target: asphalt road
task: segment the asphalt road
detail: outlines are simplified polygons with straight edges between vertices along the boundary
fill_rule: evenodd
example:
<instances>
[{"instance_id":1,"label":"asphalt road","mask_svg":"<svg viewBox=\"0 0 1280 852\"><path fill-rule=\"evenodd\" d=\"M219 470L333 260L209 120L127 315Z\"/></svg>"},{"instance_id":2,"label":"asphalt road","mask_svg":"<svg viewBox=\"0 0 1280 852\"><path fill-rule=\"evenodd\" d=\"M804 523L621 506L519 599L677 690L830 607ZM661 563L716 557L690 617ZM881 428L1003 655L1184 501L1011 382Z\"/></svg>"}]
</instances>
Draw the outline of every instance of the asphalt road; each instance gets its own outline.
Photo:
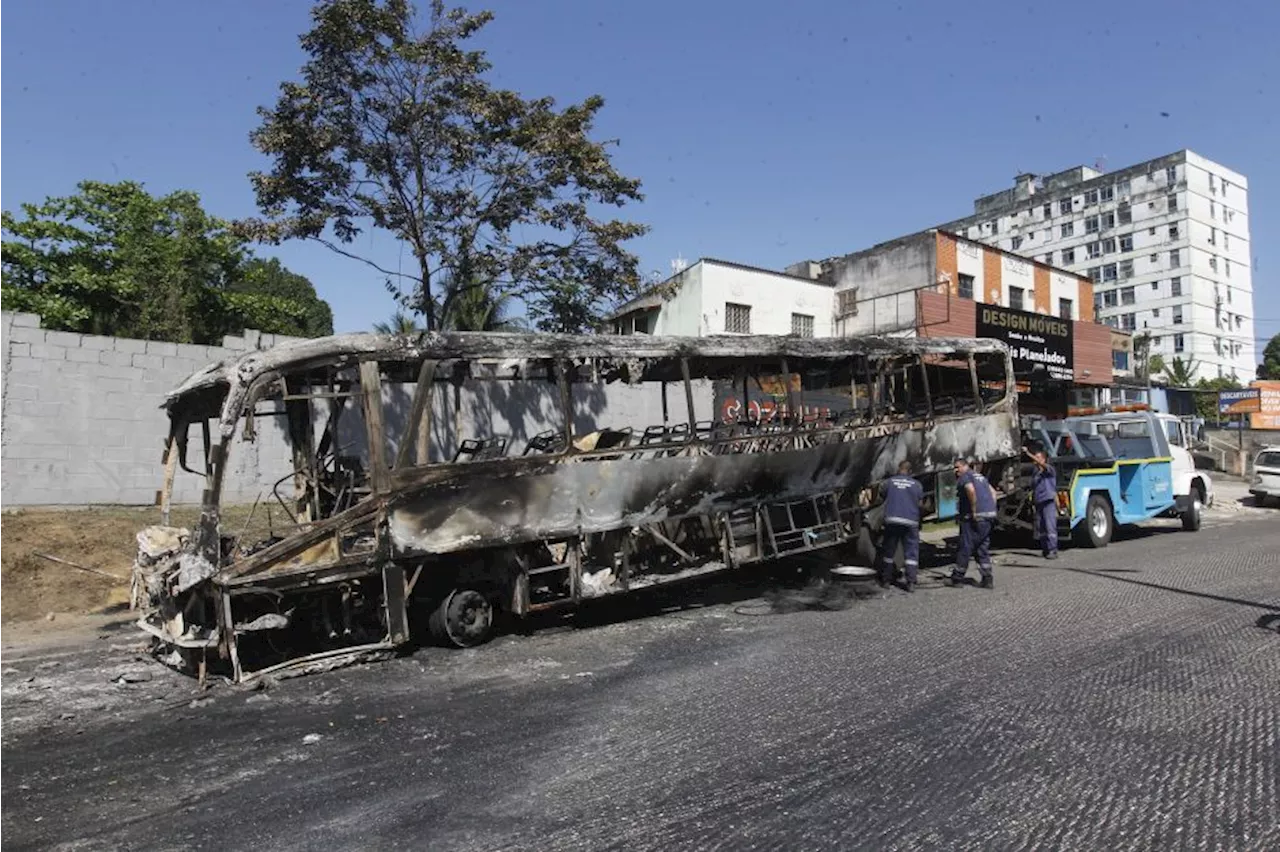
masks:
<instances>
[{"instance_id":1,"label":"asphalt road","mask_svg":"<svg viewBox=\"0 0 1280 852\"><path fill-rule=\"evenodd\" d=\"M686 596L692 607L665 611L657 604L600 613L589 627L559 626L464 653L427 649L399 660L282 682L257 692L217 687L193 704L193 683L132 654L127 633L106 634L90 648L11 653L4 660L3 841L8 849L879 849L1280 849L1280 518L1279 514L1215 520L1195 535L1170 526L1138 532L1102 551L1073 551L1051 564L1024 550L999 557L996 591L945 588L931 577L913 597L895 591L824 610L768 605L795 599L761 587L701 586ZM121 672L141 672L146 682L113 684Z\"/></svg>"}]
</instances>

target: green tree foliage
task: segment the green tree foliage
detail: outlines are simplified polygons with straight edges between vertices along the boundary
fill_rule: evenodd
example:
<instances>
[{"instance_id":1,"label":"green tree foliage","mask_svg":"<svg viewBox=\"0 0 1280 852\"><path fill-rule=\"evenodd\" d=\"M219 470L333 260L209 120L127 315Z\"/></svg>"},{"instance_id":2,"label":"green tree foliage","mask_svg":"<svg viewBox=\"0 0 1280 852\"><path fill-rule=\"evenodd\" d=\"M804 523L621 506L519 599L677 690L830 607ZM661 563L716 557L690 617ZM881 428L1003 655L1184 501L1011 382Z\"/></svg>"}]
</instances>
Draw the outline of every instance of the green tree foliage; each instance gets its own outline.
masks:
<instances>
[{"instance_id":1,"label":"green tree foliage","mask_svg":"<svg viewBox=\"0 0 1280 852\"><path fill-rule=\"evenodd\" d=\"M1185 359L1175 356L1169 364L1165 365L1164 371L1170 385L1179 388L1190 388L1194 383L1194 376L1199 364L1194 358Z\"/></svg>"},{"instance_id":2,"label":"green tree foliage","mask_svg":"<svg viewBox=\"0 0 1280 852\"><path fill-rule=\"evenodd\" d=\"M1199 390L1212 392L1195 394L1197 413L1208 421L1218 418L1218 406L1217 391L1224 390L1239 389L1242 384L1234 377L1222 377L1210 379L1202 379L1194 386Z\"/></svg>"},{"instance_id":3,"label":"green tree foliage","mask_svg":"<svg viewBox=\"0 0 1280 852\"><path fill-rule=\"evenodd\" d=\"M477 282L464 286L459 285L453 276L446 276L442 282L442 305L439 315L440 328L454 331L482 331L491 332L516 331L525 327L522 319L514 315L512 304L514 300L510 294L496 293L487 285Z\"/></svg>"},{"instance_id":4,"label":"green tree foliage","mask_svg":"<svg viewBox=\"0 0 1280 852\"><path fill-rule=\"evenodd\" d=\"M638 181L622 176L611 164L607 145L589 138L603 100L597 96L559 110L551 98L526 99L485 79L491 66L483 51L466 49L466 43L493 18L490 13L448 9L435 0L423 28L411 0L324 0L313 9L313 28L300 39L308 58L297 81L284 82L275 107L261 109L262 125L250 135L254 146L273 161L269 171L250 175L263 217L238 224L256 240L311 239L376 268L405 308L422 315L428 328L441 328L456 302L482 286L492 301L519 300L541 328L582 331L611 304L638 292L637 259L621 245L646 231L642 225L593 217L592 211L642 199ZM354 251L354 239L369 227L389 232L410 250L409 272L388 269ZM468 283L447 291L446 278Z\"/></svg>"},{"instance_id":5,"label":"green tree foliage","mask_svg":"<svg viewBox=\"0 0 1280 852\"><path fill-rule=\"evenodd\" d=\"M230 285L228 298L241 301L250 300L258 307L258 314L275 311L281 317L288 316L296 329L289 333L295 336L310 337L326 336L333 333L333 315L329 304L318 297L309 279L286 268L275 258L268 259L252 258L243 265L240 278ZM246 327L261 329L263 327L249 322Z\"/></svg>"},{"instance_id":6,"label":"green tree foliage","mask_svg":"<svg viewBox=\"0 0 1280 852\"><path fill-rule=\"evenodd\" d=\"M179 342L218 343L223 335L250 327L267 332L308 336L332 332L332 315L306 279L249 257L243 240L229 232L226 223L205 213L195 192L181 191L155 198L136 182L105 183L88 181L78 184L78 194L21 206L21 215L3 212L3 308L39 313L48 329ZM280 281L289 276L290 291Z\"/></svg>"},{"instance_id":7,"label":"green tree foliage","mask_svg":"<svg viewBox=\"0 0 1280 852\"><path fill-rule=\"evenodd\" d=\"M387 322L374 323L374 331L381 334L394 335L410 335L419 333L423 330L414 317L397 310Z\"/></svg>"},{"instance_id":8,"label":"green tree foliage","mask_svg":"<svg viewBox=\"0 0 1280 852\"><path fill-rule=\"evenodd\" d=\"M1257 378L1273 380L1280 379L1280 334L1276 334L1270 340L1263 351L1263 359L1257 370Z\"/></svg>"}]
</instances>

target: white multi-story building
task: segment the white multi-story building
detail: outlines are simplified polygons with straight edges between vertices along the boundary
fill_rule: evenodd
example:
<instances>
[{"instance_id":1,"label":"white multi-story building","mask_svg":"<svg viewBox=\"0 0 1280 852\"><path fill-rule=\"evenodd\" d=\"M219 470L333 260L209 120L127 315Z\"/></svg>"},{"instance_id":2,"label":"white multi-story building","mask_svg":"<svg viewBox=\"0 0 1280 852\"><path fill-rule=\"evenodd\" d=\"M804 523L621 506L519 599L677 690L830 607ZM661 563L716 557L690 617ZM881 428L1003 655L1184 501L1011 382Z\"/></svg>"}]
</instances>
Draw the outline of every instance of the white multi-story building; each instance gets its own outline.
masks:
<instances>
[{"instance_id":1,"label":"white multi-story building","mask_svg":"<svg viewBox=\"0 0 1280 852\"><path fill-rule=\"evenodd\" d=\"M1106 173L1084 166L1045 176L1027 174L1016 177L1014 188L976 199L974 215L940 228L1090 276L1093 282L1097 321L1125 331L1150 334L1150 355L1160 354L1167 365L1176 357L1195 363L1195 378L1234 377L1248 382L1256 371L1247 178L1186 149L1148 162Z\"/></svg>"}]
</instances>

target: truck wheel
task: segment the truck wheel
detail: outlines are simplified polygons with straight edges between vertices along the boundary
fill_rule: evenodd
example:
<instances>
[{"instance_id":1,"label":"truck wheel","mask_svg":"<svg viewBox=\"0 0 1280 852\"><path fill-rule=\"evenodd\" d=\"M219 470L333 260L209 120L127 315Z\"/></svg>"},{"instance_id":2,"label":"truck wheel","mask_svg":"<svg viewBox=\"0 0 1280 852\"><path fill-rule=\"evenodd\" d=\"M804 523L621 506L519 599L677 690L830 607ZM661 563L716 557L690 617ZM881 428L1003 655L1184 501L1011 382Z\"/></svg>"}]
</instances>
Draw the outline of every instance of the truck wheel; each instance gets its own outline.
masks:
<instances>
[{"instance_id":1,"label":"truck wheel","mask_svg":"<svg viewBox=\"0 0 1280 852\"><path fill-rule=\"evenodd\" d=\"M1077 528L1077 540L1093 548L1102 548L1108 545L1112 537L1114 529L1114 519L1109 501L1102 494L1091 494L1088 499L1084 518Z\"/></svg>"},{"instance_id":2,"label":"truck wheel","mask_svg":"<svg viewBox=\"0 0 1280 852\"><path fill-rule=\"evenodd\" d=\"M1187 510L1182 513L1181 518L1183 530L1195 532L1199 530L1201 526L1201 504L1199 499L1193 499Z\"/></svg>"},{"instance_id":3,"label":"truck wheel","mask_svg":"<svg viewBox=\"0 0 1280 852\"><path fill-rule=\"evenodd\" d=\"M484 643L492 636L494 622L494 611L491 601L480 592L470 589L456 589L448 594L429 616L428 625L431 635L438 641L461 648L473 647Z\"/></svg>"}]
</instances>

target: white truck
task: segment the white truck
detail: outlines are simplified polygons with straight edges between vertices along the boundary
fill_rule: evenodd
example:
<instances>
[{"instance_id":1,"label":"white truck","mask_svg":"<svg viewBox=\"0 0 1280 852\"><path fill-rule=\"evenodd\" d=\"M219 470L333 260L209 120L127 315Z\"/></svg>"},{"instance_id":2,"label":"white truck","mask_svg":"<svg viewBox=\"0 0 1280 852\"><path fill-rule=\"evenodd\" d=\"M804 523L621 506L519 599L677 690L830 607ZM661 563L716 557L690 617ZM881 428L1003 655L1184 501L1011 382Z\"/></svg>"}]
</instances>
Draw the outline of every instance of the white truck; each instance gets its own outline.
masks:
<instances>
[{"instance_id":1,"label":"white truck","mask_svg":"<svg viewBox=\"0 0 1280 852\"><path fill-rule=\"evenodd\" d=\"M1163 413L1153 413L1156 419L1164 429L1169 444L1176 497L1189 496L1199 502L1200 507L1212 506L1214 498L1212 478L1207 471L1197 469L1191 451L1196 442L1191 423L1186 419Z\"/></svg>"}]
</instances>

